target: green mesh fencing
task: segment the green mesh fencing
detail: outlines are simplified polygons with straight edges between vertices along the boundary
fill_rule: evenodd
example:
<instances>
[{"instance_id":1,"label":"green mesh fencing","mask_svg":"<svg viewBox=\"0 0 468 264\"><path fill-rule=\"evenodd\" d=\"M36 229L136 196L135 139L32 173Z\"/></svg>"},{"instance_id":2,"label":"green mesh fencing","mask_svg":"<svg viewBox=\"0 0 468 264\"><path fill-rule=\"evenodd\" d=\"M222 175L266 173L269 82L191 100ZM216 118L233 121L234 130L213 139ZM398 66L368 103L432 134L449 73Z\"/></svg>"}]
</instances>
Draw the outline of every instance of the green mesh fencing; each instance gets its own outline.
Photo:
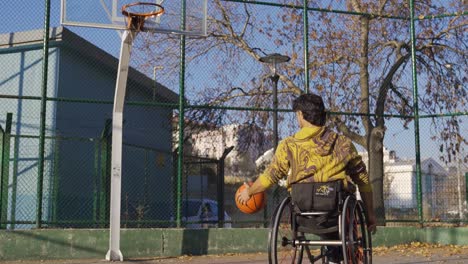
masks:
<instances>
[{"instance_id":1,"label":"green mesh fencing","mask_svg":"<svg viewBox=\"0 0 468 264\"><path fill-rule=\"evenodd\" d=\"M373 185L376 211L380 224L399 225L466 224L468 217L466 132L467 124L466 6L460 1L384 1L381 7L377 1L304 1L270 0L266 1L214 0L208 4L207 36L194 38L141 32L134 41L130 63L123 125L121 219L121 228L152 228L263 227L268 225L277 204L288 194L285 188L278 185L266 191L266 207L255 214L244 214L237 209L234 198L237 188L245 182L256 179L271 159L267 152L274 147L274 138L284 139L298 130L295 114L291 110L291 100L302 93L313 92L322 96L329 112L327 125L350 137L367 165ZM109 228L112 139L112 111L120 45L120 32L113 30L59 26L60 0L52 0L26 7L21 1L7 1L5 22L0 25L0 63L5 66L0 71L0 229L59 228ZM260 59L274 53L289 56L289 61L276 65L275 71ZM44 44L44 31L49 31L49 40ZM43 18L50 7L50 20ZM21 23L13 16L22 13Z\"/></svg>"}]
</instances>

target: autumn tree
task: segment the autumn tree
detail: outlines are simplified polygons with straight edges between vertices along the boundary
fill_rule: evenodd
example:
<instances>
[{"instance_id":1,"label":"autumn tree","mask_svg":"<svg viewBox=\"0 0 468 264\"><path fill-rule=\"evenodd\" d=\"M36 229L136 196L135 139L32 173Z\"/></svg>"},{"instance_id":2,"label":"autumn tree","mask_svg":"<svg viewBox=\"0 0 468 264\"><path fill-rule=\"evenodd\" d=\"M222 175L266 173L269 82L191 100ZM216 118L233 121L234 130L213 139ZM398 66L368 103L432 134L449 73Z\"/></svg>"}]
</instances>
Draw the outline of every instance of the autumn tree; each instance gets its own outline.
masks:
<instances>
[{"instance_id":1,"label":"autumn tree","mask_svg":"<svg viewBox=\"0 0 468 264\"><path fill-rule=\"evenodd\" d=\"M271 106L271 89L269 85L269 71L259 65L258 59L268 53L278 52L290 56L291 60L280 73L280 108L289 108L290 98L308 91L322 95L330 112L359 113L353 115L329 114L329 123L369 152L369 171L373 187L375 208L382 224L384 215L383 188L383 144L386 128L386 116L397 115L403 118L402 126L406 127L413 121L415 100L413 93L411 26L409 1L395 0L384 0L310 1L308 16L308 50L304 45L303 1L278 1L285 6L273 6L254 4L244 1L214 0L210 2L208 37L201 39L188 39L185 50L187 66L186 71L186 90L190 90L186 96L191 104L242 106L266 108ZM415 65L417 73L419 112L427 114L440 113L467 113L466 79L467 66L466 41L467 21L461 12L465 7L461 1L416 0L414 4L415 20ZM148 65L164 64L166 69L162 72L170 81L170 76L176 76L179 69L179 37L164 35L158 37L156 45L151 38L138 47L149 58ZM453 118L434 120L440 134L436 137L440 142L445 158L449 159L466 141L460 131L459 119ZM254 123L262 127L267 127L272 115L265 111L244 111L229 115L230 120ZM187 111L187 116L199 120L224 120L219 117L227 111L208 109L196 109ZM175 86L178 78L172 78Z\"/></svg>"}]
</instances>

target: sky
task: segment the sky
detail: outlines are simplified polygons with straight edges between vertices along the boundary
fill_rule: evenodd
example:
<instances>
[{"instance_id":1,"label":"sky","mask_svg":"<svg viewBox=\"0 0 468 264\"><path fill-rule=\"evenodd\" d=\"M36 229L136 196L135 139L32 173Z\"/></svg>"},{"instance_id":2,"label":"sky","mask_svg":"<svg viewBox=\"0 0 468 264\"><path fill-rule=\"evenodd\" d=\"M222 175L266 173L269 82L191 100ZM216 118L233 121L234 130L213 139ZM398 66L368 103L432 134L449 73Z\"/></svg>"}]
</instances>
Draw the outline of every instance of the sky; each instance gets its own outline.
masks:
<instances>
[{"instance_id":1,"label":"sky","mask_svg":"<svg viewBox=\"0 0 468 264\"><path fill-rule=\"evenodd\" d=\"M21 1L13 0L1 0L10 12L6 12L0 24L0 34L22 31L42 29L44 24L44 2L35 0L25 0ZM397 156L404 158L413 158L415 151L414 140L415 142L414 129L414 122L409 123L408 129L404 129L399 120L392 119L387 122L387 130L384 144L388 149L397 151ZM120 49L120 40L118 31L105 29L85 28L73 27L72 30L106 51L117 57ZM439 145L430 137L436 133L430 124L430 119L420 119L420 125L421 157L430 157L437 158L439 154ZM60 0L51 0L51 16L50 23L52 27L60 26ZM462 136L468 137L468 117L464 116L459 118L462 120L461 127ZM467 150L465 148L465 156Z\"/></svg>"}]
</instances>

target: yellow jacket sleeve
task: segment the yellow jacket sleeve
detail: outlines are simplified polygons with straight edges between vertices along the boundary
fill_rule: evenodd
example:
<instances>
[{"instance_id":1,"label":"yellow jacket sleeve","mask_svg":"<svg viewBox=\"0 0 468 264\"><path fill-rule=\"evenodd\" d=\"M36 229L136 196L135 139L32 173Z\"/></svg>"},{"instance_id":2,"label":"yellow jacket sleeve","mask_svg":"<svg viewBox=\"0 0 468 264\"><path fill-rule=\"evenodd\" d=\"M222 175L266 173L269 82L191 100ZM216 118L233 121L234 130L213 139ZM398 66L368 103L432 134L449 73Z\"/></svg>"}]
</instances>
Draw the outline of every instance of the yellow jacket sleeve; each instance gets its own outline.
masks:
<instances>
[{"instance_id":1,"label":"yellow jacket sleeve","mask_svg":"<svg viewBox=\"0 0 468 264\"><path fill-rule=\"evenodd\" d=\"M277 183L278 181L286 176L289 170L289 166L287 144L285 141L281 141L278 146L272 161L262 174L260 175L258 179L263 187L268 188L273 185Z\"/></svg>"}]
</instances>

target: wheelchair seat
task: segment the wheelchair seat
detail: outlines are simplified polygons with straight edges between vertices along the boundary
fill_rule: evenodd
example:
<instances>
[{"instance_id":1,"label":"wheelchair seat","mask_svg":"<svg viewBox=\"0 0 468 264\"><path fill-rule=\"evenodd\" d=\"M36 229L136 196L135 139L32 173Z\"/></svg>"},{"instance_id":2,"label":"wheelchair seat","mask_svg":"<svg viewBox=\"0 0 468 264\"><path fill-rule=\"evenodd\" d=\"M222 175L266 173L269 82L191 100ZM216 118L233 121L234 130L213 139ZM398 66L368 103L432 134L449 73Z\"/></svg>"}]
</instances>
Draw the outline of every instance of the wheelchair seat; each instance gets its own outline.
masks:
<instances>
[{"instance_id":1,"label":"wheelchair seat","mask_svg":"<svg viewBox=\"0 0 468 264\"><path fill-rule=\"evenodd\" d=\"M298 232L315 234L317 235L338 232L338 213L323 212L317 211L315 212L294 212L293 215L296 226Z\"/></svg>"}]
</instances>

